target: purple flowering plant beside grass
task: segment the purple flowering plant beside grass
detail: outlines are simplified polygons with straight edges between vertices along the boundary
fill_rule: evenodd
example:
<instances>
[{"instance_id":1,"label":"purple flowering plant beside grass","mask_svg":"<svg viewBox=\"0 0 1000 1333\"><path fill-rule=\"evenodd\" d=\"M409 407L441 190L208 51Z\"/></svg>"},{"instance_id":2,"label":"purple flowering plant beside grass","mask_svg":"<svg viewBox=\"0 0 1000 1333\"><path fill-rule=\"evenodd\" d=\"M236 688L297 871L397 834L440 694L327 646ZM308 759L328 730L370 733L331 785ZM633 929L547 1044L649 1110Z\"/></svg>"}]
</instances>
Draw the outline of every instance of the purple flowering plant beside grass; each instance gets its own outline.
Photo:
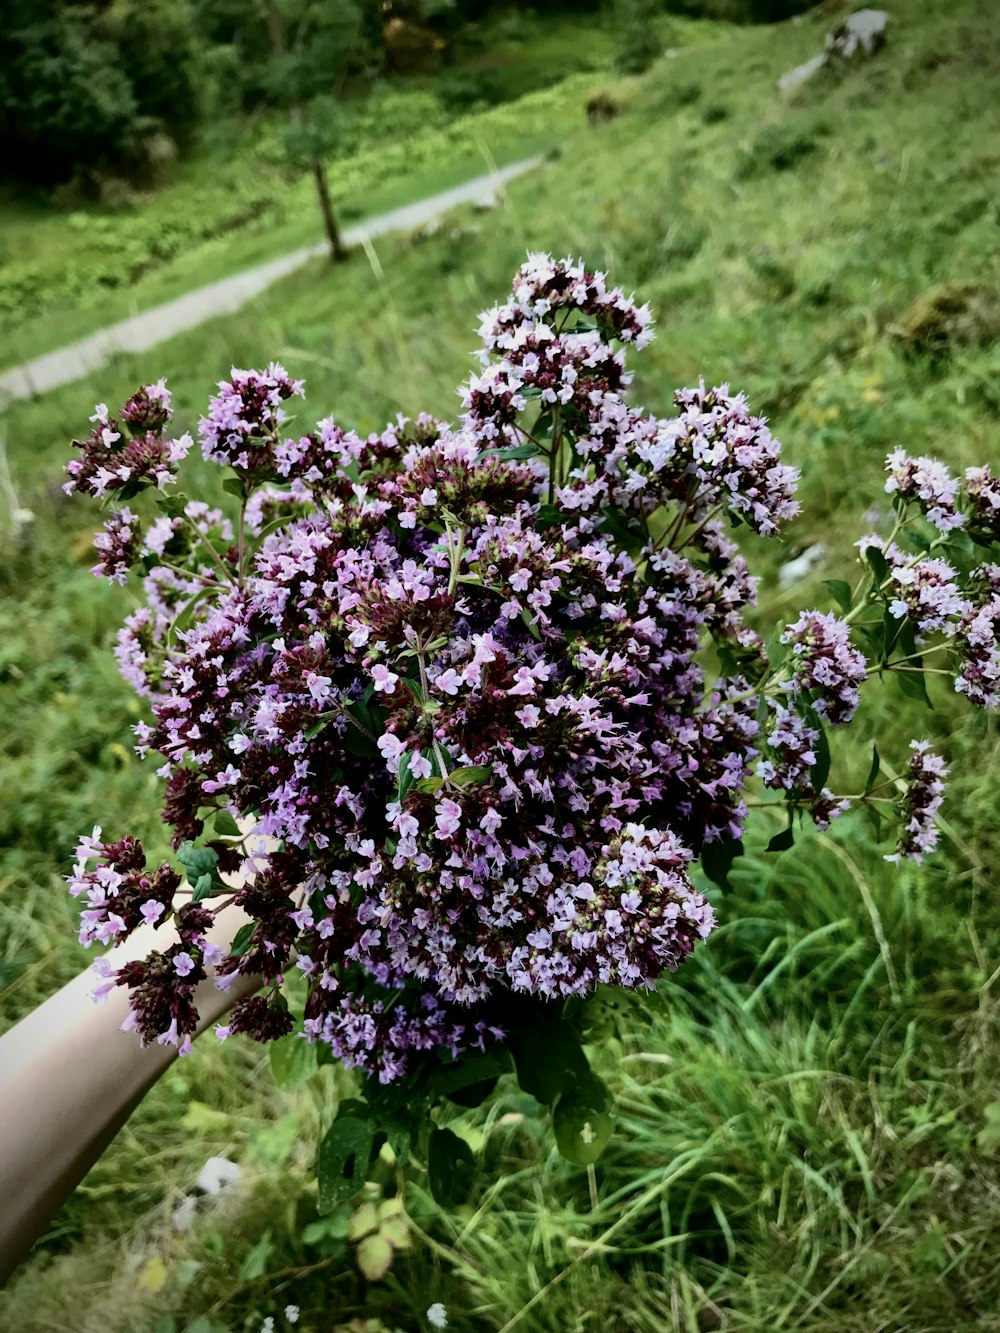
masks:
<instances>
[{"instance_id":1,"label":"purple flowering plant beside grass","mask_svg":"<svg viewBox=\"0 0 1000 1333\"><path fill-rule=\"evenodd\" d=\"M730 529L777 538L797 513L796 479L768 428L729 387L681 389L665 420L628 403L626 355L652 338L650 311L579 264L533 254L516 275L511 298L481 317L481 366L463 387L457 426L420 414L365 438L328 417L306 431L293 416L304 389L279 366L231 372L198 424L203 456L227 470L234 517L173 490L192 437L171 434L170 396L163 382L140 389L114 417L99 404L65 486L110 504L94 572L122 583L133 568L144 576L145 602L127 618L116 649L123 674L148 701L152 719L137 724L138 750L162 756L163 813L190 891L173 865L150 866L136 838L82 838L69 889L85 899L80 939L109 946L144 922L176 921L177 944L119 968L99 959L97 994L126 985L137 1037L191 1049L195 986L209 975L223 989L241 972L264 977L262 993L238 1001L219 1033L277 1043L275 1067L332 1058L360 1072L362 1095L343 1104L320 1149L320 1208L328 1210L357 1192L382 1141L427 1165L432 1189L445 1203L460 1197L472 1174L469 1147L434 1118L442 1100L478 1105L507 1071L551 1110L556 1141L570 1161L591 1165L613 1131L609 1098L584 1052L620 992L650 990L713 930L713 908L694 882L693 865L724 886L752 803L786 803L789 823L770 846L790 846L798 817L823 826L854 805L895 828L894 860L932 852L946 768L925 742L915 740L904 775L883 767L877 748L863 791L838 795L828 785L831 739L854 720L863 691L892 676L906 696L925 701L927 672L944 675L976 706L995 709L999 695L1000 480L978 467L959 482L937 461L891 452L885 465L896 518L890 533L861 538L857 579L826 582L834 610L808 609L765 639L752 625L756 583ZM205 938L216 912L234 900L250 918L226 951ZM153 490L156 510L142 518L124 503Z\"/></svg>"}]
</instances>

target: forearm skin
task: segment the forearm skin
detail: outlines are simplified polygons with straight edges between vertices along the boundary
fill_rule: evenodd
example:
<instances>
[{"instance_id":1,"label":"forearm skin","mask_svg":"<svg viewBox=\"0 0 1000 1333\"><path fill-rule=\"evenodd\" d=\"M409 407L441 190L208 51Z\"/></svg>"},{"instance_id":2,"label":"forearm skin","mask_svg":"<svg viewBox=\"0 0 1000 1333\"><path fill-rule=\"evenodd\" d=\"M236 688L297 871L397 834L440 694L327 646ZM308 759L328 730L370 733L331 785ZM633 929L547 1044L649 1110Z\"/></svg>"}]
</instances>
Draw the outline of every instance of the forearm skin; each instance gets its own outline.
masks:
<instances>
[{"instance_id":1,"label":"forearm skin","mask_svg":"<svg viewBox=\"0 0 1000 1333\"><path fill-rule=\"evenodd\" d=\"M0 1284L4 1283L69 1196L109 1144L149 1088L177 1057L177 1047L154 1044L142 1049L134 1032L119 1031L129 1012L126 988L115 987L102 1005L94 1004L88 995L99 979L88 969L69 983L0 1038ZM207 979L196 990L200 1032L214 1025L239 997L253 993L261 985L260 977L238 977L225 993ZM156 929L143 927L109 955L117 964L145 956L152 948L165 948L177 937L169 925ZM210 936L226 946L244 918L238 907L222 911Z\"/></svg>"}]
</instances>

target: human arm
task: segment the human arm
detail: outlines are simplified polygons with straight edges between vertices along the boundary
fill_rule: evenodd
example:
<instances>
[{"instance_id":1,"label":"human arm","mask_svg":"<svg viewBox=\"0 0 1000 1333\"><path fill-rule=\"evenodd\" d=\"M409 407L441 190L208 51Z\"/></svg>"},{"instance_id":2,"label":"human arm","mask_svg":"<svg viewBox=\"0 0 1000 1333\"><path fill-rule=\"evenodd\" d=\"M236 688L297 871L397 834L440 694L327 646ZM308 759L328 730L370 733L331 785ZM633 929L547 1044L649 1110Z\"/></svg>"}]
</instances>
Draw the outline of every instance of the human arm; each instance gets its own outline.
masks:
<instances>
[{"instance_id":1,"label":"human arm","mask_svg":"<svg viewBox=\"0 0 1000 1333\"><path fill-rule=\"evenodd\" d=\"M123 1125L147 1091L177 1057L177 1047L153 1044L143 1049L133 1033L122 1033L119 1027L130 1011L125 987L114 988L103 1004L93 1004L88 996L98 979L87 969L0 1038L0 1260L0 1283L4 1282ZM258 989L261 978L239 976L225 993L207 979L197 989L195 1001L200 1014L199 1032L215 1024L237 999ZM109 955L117 965L172 944L173 926L141 927ZM238 907L232 905L220 912L208 938L227 946L245 917Z\"/></svg>"}]
</instances>

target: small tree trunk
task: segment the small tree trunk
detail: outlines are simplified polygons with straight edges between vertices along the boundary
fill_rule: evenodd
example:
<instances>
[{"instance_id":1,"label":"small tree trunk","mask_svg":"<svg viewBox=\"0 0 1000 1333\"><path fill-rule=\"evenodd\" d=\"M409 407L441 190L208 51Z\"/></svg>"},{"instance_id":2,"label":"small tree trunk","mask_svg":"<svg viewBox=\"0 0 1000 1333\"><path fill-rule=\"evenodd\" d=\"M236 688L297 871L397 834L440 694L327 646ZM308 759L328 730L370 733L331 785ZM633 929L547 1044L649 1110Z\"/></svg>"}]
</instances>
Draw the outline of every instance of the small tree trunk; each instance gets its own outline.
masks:
<instances>
[{"instance_id":1,"label":"small tree trunk","mask_svg":"<svg viewBox=\"0 0 1000 1333\"><path fill-rule=\"evenodd\" d=\"M328 184L324 165L318 157L313 160L312 170L325 231L330 247L331 261L342 262L349 256L343 243L330 198Z\"/></svg>"},{"instance_id":2,"label":"small tree trunk","mask_svg":"<svg viewBox=\"0 0 1000 1333\"><path fill-rule=\"evenodd\" d=\"M349 255L343 243L330 198L325 169L321 159L314 156L311 169L315 184L325 232L329 243L331 260L342 263ZM276 0L265 0L269 30L274 53L278 56L283 55L287 48L283 19ZM302 105L295 103L291 108L291 117L296 124L301 124L303 119Z\"/></svg>"}]
</instances>

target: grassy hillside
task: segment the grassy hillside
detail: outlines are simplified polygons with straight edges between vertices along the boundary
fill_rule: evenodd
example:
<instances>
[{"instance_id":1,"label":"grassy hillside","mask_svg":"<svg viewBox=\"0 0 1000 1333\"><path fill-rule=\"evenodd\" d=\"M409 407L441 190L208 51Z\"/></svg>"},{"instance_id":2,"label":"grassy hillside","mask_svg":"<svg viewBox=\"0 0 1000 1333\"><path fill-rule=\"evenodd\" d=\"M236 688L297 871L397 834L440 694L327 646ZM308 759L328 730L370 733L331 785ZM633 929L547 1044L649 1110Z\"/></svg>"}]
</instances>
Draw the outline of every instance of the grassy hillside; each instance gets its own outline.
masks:
<instances>
[{"instance_id":1,"label":"grassy hillside","mask_svg":"<svg viewBox=\"0 0 1000 1333\"><path fill-rule=\"evenodd\" d=\"M364 1331L425 1329L428 1305L443 1300L453 1329L580 1333L798 1329L827 1333L1000 1329L1000 1061L1000 908L994 867L1000 854L1000 748L995 717L970 718L943 689L930 713L893 701L882 705L899 760L911 735L940 743L955 773L942 852L924 868L886 866L866 824L846 821L776 857L760 850L774 830L762 814L729 894L716 896L721 928L604 1052L605 1074L618 1096L620 1134L597 1170L595 1210L585 1177L553 1156L530 1101L512 1092L485 1117L462 1117L463 1131L484 1147L484 1169L474 1207L450 1221L416 1188L407 1203L415 1238L383 1283L366 1288L347 1243L316 1228L309 1179L315 1130L337 1096L333 1078L291 1093L275 1090L257 1051L205 1044L164 1079L62 1214L37 1255L0 1297L0 1324L13 1330L249 1331L293 1300L313 1333L365 1318ZM803 472L804 515L783 547L754 551L766 613L828 603L819 579L781 588L779 565L817 541L842 560L881 507L880 460L895 443L961 464L1000 458L1000 223L995 184L1000 157L1000 29L992 0L897 0L888 49L865 67L816 79L790 101L776 94L777 76L818 50L834 11L771 29L720 31L634 81L604 84L624 110L611 124L563 131L560 157L511 187L503 211L459 215L434 238L390 238L337 270L317 262L246 309L36 402L17 405L2 422L14 492L35 515L0 564L0 706L6 727L0 762L0 978L4 1022L13 1021L81 966L61 875L77 833L97 822L156 836L156 779L131 756L129 727L140 708L115 673L109 652L124 601L89 576L87 513L59 493L59 467L96 400L116 402L139 383L167 373L186 425L228 367L279 358L307 380L307 411L371 429L399 411L455 412L454 385L469 372L477 312L502 294L526 247L579 254L652 302L659 338L635 359L635 399L666 412L674 386L703 377L745 388ZM169 1213L210 1152L230 1153L245 1166L244 1196L175 1234ZM862 736L844 766L861 763Z\"/></svg>"}]
</instances>

